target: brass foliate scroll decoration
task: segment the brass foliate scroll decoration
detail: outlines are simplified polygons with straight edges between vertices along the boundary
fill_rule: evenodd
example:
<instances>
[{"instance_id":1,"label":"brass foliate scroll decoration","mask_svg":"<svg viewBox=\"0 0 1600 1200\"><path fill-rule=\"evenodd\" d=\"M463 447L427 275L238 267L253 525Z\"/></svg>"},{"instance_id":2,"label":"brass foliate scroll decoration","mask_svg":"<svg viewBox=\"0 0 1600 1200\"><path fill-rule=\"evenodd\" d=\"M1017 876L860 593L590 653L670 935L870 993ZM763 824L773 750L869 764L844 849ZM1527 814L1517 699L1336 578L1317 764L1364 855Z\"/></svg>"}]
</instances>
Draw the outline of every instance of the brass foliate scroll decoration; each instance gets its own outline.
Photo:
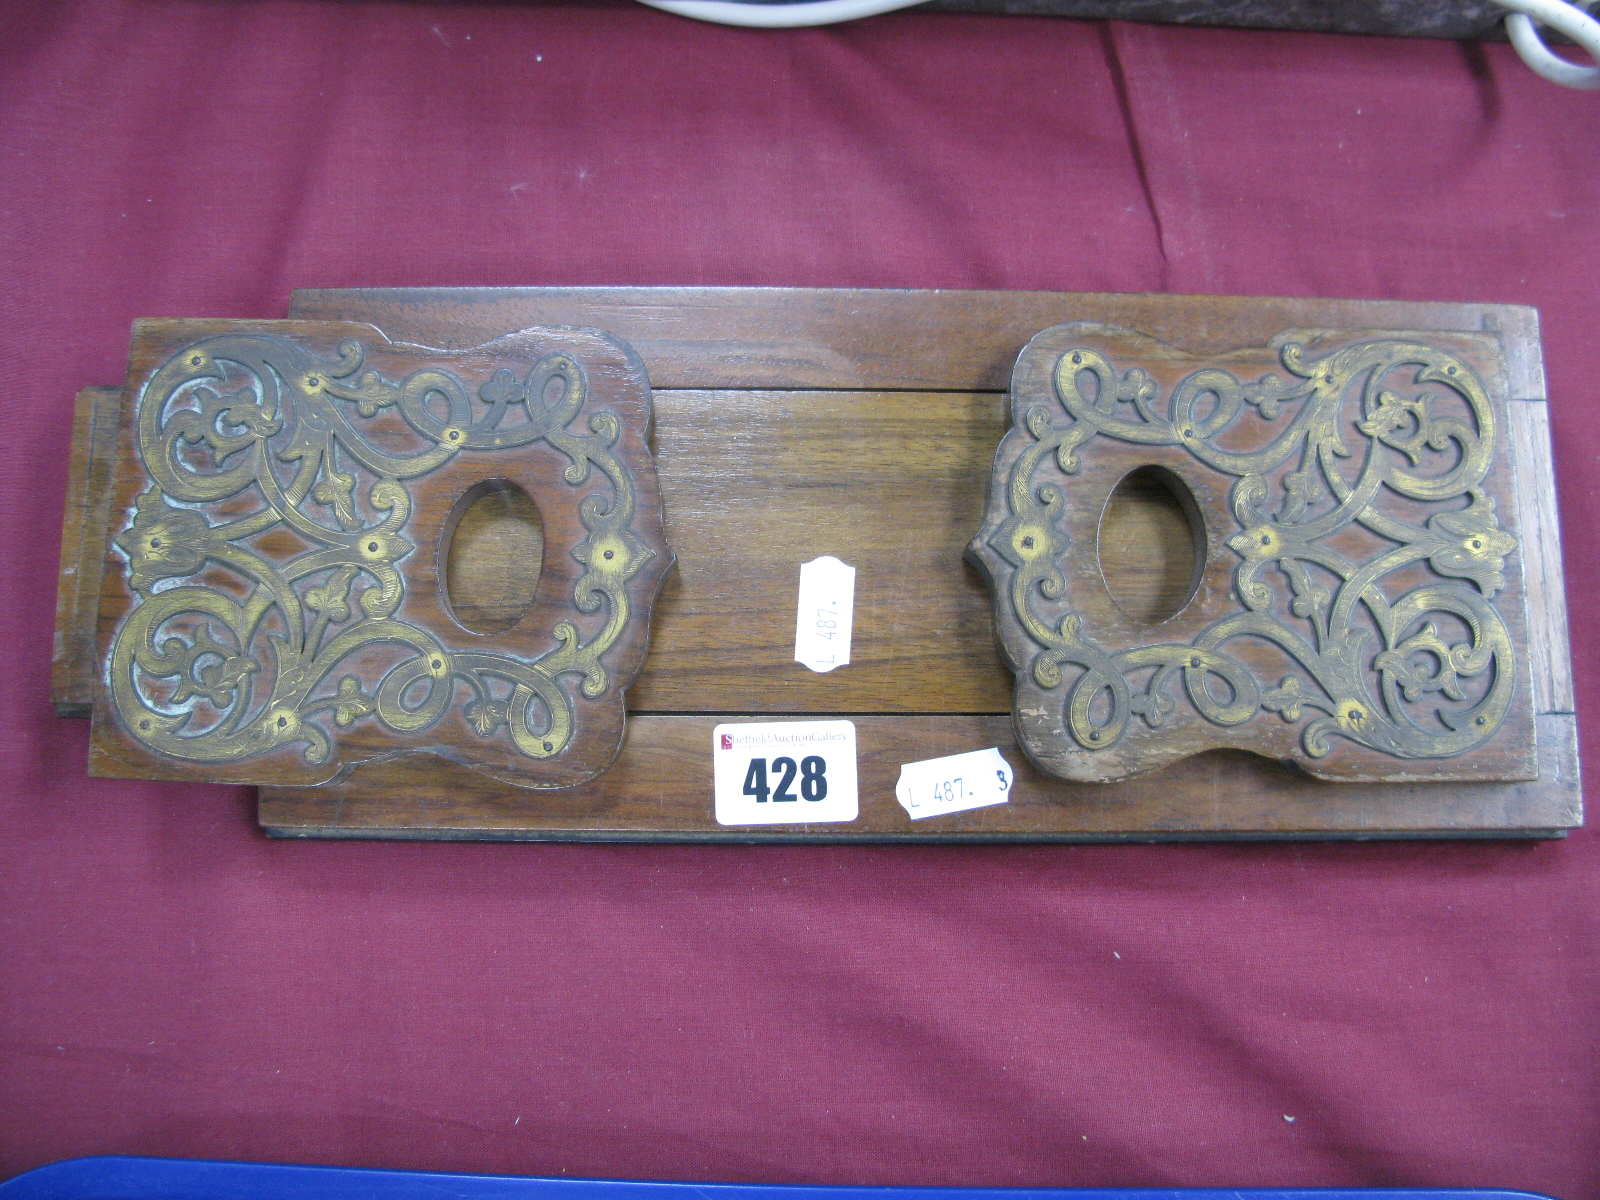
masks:
<instances>
[{"instance_id":1,"label":"brass foliate scroll decoration","mask_svg":"<svg viewBox=\"0 0 1600 1200\"><path fill-rule=\"evenodd\" d=\"M1475 335L1283 335L1272 347L1200 360L1126 330L1083 324L1057 327L1036 337L1018 361L1012 394L1014 424L998 451L987 520L968 551L990 576L999 641L1017 675L1014 716L1022 746L1044 770L1072 780L1113 780L1147 771L1202 750L1231 747L1282 758L1324 777L1367 780L1534 778L1530 688L1517 648L1523 622L1513 495L1505 451L1496 346ZM1098 569L1097 524L1118 481L1146 465L1162 467L1191 492L1204 527L1205 562L1190 603L1164 624L1143 625L1118 610Z\"/></svg>"},{"instance_id":2,"label":"brass foliate scroll decoration","mask_svg":"<svg viewBox=\"0 0 1600 1200\"><path fill-rule=\"evenodd\" d=\"M144 755L146 772L249 782L323 782L373 758L425 749L526 787L567 786L603 771L621 744L624 690L643 661L652 602L672 558L662 536L659 496L646 442L651 401L641 365L626 347L598 332L531 330L464 352L392 344L372 327L263 324L151 322L137 328L116 497L127 517L114 525L111 571L123 586L103 610L105 687L116 727L100 729L101 753ZM519 625L498 639L474 634L454 622L439 585L453 502L486 480L510 480L530 493L545 523L545 566L533 608Z\"/></svg>"}]
</instances>

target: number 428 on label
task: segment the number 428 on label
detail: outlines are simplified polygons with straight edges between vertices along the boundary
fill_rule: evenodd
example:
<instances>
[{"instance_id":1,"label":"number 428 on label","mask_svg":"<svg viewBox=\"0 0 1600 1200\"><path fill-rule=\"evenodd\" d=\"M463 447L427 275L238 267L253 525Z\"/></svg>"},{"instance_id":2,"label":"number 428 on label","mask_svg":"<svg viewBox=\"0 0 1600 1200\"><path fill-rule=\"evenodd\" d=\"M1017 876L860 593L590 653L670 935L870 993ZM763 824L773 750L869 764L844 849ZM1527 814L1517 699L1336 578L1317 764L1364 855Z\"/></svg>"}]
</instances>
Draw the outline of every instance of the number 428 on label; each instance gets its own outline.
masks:
<instances>
[{"instance_id":1,"label":"number 428 on label","mask_svg":"<svg viewBox=\"0 0 1600 1200\"><path fill-rule=\"evenodd\" d=\"M797 801L802 798L808 802L821 802L827 798L826 759L817 755L808 755L798 763L799 781L799 795L790 789L796 778L797 766L795 759L786 755L771 759L771 777L777 781L775 786L769 786L768 759L758 757L750 759L742 791L745 795L754 797L756 803L772 802L776 803Z\"/></svg>"},{"instance_id":2,"label":"number 428 on label","mask_svg":"<svg viewBox=\"0 0 1600 1200\"><path fill-rule=\"evenodd\" d=\"M815 721L811 722L769 722L716 726L713 736L713 777L716 820L722 825L803 824L852 821L859 815L855 731L852 721Z\"/></svg>"}]
</instances>

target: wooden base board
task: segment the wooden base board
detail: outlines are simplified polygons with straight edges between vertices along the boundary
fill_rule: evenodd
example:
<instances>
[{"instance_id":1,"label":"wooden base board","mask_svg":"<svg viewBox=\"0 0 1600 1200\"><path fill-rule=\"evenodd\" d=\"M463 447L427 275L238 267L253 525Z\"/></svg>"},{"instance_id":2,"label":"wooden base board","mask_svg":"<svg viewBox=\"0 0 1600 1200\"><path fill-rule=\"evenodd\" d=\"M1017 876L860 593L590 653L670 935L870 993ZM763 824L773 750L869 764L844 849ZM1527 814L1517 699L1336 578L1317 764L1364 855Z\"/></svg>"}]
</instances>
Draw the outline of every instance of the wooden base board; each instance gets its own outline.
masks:
<instances>
[{"instance_id":1,"label":"wooden base board","mask_svg":"<svg viewBox=\"0 0 1600 1200\"><path fill-rule=\"evenodd\" d=\"M534 324L601 326L630 341L644 359L657 395L655 449L677 570L663 590L649 659L629 698L630 722L623 757L594 783L558 792L523 792L429 756L360 767L341 785L261 790L260 824L275 836L701 841L1074 841L1312 837L1555 836L1581 823L1581 801L1547 431L1535 313L1511 306L1048 293L823 291L775 289L490 289L297 292L290 316L371 321L396 338L443 346L469 344ZM1076 785L1039 777L1015 748L1010 729L1010 678L993 646L987 590L960 556L979 520L993 449L1004 427L1005 381L1018 350L1038 329L1063 320L1115 321L1198 351L1261 344L1286 328L1466 330L1499 335L1506 351L1522 520L1545 535L1527 542L1540 780L1513 784L1338 784L1313 781L1267 760L1220 751L1120 785ZM862 817L849 826L722 828L712 818L711 728L722 721L836 716L856 721L860 746ZM892 794L899 764L997 745L1018 772L1009 804L911 823ZM791 661L798 563L832 552L859 568L853 664L820 676ZM84 579L100 570L108 528L95 514L92 452L74 466L84 530L74 563ZM58 655L57 700L85 693L92 662ZM64 615L60 646L78 645Z\"/></svg>"},{"instance_id":2,"label":"wooden base board","mask_svg":"<svg viewBox=\"0 0 1600 1200\"><path fill-rule=\"evenodd\" d=\"M1014 744L1009 716L856 716L861 816L847 826L818 824L756 828L719 826L712 815L712 729L736 715L635 716L619 759L596 782L559 792L533 793L511 789L442 760L403 760L361 768L347 784L318 788L263 788L258 809L261 826L275 836L400 837L422 839L761 842L1147 841L1207 838L1363 838L1483 835L1549 837L1582 823L1574 720L1569 716L1545 717L1540 724L1541 780L1522 784L1339 784L1314 780L1256 756L1226 750L1204 754L1139 779L1113 784L1072 784L1036 772ZM1017 773L1007 804L912 821L894 796L902 763L997 746Z\"/></svg>"}]
</instances>

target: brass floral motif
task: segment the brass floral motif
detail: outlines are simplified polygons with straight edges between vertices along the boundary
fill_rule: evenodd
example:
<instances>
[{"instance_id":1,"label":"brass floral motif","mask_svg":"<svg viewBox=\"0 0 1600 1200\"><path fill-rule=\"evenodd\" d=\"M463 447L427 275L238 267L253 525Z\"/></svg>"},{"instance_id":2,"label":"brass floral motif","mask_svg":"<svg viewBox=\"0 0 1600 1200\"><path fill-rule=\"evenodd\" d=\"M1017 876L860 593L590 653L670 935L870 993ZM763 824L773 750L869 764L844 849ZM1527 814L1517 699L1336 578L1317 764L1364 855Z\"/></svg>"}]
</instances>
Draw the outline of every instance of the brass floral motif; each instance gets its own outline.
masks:
<instances>
[{"instance_id":1,"label":"brass floral motif","mask_svg":"<svg viewBox=\"0 0 1600 1200\"><path fill-rule=\"evenodd\" d=\"M1514 691L1513 642L1493 602L1518 541L1503 528L1483 484L1495 455L1495 415L1483 383L1465 360L1436 347L1405 340L1369 340L1314 358L1292 342L1280 350L1283 370L1247 383L1214 366L1192 371L1172 386L1164 404L1156 381L1140 366L1120 369L1104 352L1080 345L1061 353L1051 374L1055 404L1020 404L1009 440L1025 447L995 486L1006 498L971 548L990 574L1002 618L1025 630L1026 653L1008 641L1018 672L1018 696L1047 697L1037 716L1072 752L1096 755L1126 742L1134 728L1160 729L1184 706L1214 727L1238 728L1266 713L1301 727L1299 743L1311 760L1326 756L1335 737L1401 760L1463 755L1489 738L1506 718ZM1067 571L1079 571L1094 547L1074 546L1063 521L1082 455L1094 439L1184 450L1198 469L1223 481L1234 526L1220 541L1234 554L1231 607L1190 638L1108 649L1072 604ZM1330 541L1357 526L1370 534L1368 557L1351 556L1352 537ZM1394 588L1391 577L1424 562L1431 573ZM1246 644L1256 665L1275 656L1284 669L1264 674L1239 657Z\"/></svg>"},{"instance_id":2,"label":"brass floral motif","mask_svg":"<svg viewBox=\"0 0 1600 1200\"><path fill-rule=\"evenodd\" d=\"M630 621L627 584L655 553L634 533L635 481L614 452L620 421L608 410L584 414L588 385L583 365L564 353L547 354L523 377L500 368L473 394L455 374L427 367L394 382L364 368L364 347L346 340L328 360L283 337L239 333L208 337L175 354L158 368L138 396L136 445L150 485L137 499L130 523L115 539L135 601L113 636L107 663L110 695L122 724L141 745L170 759L229 764L299 744L308 763L325 763L333 751L333 731L369 721L397 735L423 731L465 696L464 718L479 736L507 738L529 760L561 755L573 737L574 703L564 680L572 676L586 698L599 697L610 685L605 656ZM405 535L414 500L406 485L468 451L505 451L542 441L566 456L565 483L577 488L600 471L610 488L585 495L577 509L587 535L570 553L585 566L570 595L576 613L604 613L604 625L586 640L571 619L554 625L555 648L534 659L449 647L436 633L400 617L406 582L396 564L419 550Z\"/></svg>"}]
</instances>

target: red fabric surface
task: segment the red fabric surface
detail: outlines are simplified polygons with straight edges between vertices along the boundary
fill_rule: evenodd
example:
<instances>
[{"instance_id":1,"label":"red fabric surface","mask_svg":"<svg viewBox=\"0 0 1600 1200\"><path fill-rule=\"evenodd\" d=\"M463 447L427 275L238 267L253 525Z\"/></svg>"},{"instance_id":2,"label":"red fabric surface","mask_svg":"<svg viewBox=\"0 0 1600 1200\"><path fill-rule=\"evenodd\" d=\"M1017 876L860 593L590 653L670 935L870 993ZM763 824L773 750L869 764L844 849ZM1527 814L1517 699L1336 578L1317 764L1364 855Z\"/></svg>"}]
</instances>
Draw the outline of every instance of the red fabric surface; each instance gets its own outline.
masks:
<instances>
[{"instance_id":1,"label":"red fabric surface","mask_svg":"<svg viewBox=\"0 0 1600 1200\"><path fill-rule=\"evenodd\" d=\"M0 439L0 703L0 1172L104 1151L616 1177L998 1185L1483 1185L1600 1195L1600 843L1587 831L1557 843L1031 848L665 848L266 841L241 790L86 779L86 727L53 718L46 702L56 555L73 391L120 378L130 320L143 315L277 317L294 285L761 284L1158 290L1527 302L1543 308L1583 716L1594 729L1600 460L1592 434L1600 128L1598 101L1538 81L1504 47L907 13L828 30L770 33L704 27L638 7L126 0L8 5L0 15L0 373L7 435Z\"/></svg>"}]
</instances>

